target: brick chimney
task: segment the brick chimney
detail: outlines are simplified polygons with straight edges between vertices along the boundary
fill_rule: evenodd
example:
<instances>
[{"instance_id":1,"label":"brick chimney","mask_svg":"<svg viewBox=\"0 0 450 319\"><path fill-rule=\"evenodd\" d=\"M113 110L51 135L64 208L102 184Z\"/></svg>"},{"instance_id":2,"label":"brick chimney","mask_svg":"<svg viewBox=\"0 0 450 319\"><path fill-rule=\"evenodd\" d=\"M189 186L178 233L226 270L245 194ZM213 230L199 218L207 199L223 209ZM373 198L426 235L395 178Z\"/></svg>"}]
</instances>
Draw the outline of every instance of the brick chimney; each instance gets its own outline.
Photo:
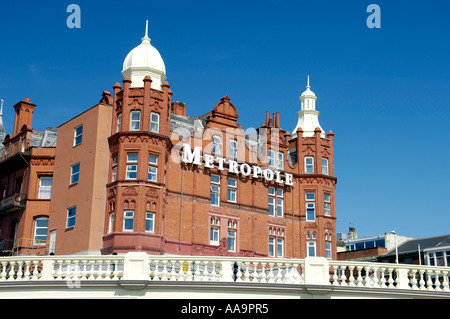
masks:
<instances>
[{"instance_id":1,"label":"brick chimney","mask_svg":"<svg viewBox=\"0 0 450 319\"><path fill-rule=\"evenodd\" d=\"M176 101L172 103L172 108L173 114L177 115L186 116L186 105L185 103Z\"/></svg>"},{"instance_id":2,"label":"brick chimney","mask_svg":"<svg viewBox=\"0 0 450 319\"><path fill-rule=\"evenodd\" d=\"M27 129L30 130L32 129L32 120L34 109L37 105L30 103L30 98L25 98L25 99L21 101L14 106L15 112L14 128L13 133L13 137L18 135L20 132L23 126L26 125Z\"/></svg>"}]
</instances>

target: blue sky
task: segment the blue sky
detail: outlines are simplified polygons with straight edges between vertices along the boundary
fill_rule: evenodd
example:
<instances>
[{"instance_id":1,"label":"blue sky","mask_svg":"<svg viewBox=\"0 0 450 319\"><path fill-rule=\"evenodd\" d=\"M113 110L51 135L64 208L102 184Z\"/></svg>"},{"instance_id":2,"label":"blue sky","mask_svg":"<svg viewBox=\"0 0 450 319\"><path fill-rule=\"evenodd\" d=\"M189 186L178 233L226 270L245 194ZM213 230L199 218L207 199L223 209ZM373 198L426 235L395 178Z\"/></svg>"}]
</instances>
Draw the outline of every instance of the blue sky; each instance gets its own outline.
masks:
<instances>
[{"instance_id":1,"label":"blue sky","mask_svg":"<svg viewBox=\"0 0 450 319\"><path fill-rule=\"evenodd\" d=\"M139 44L144 32L146 18L150 20L149 35L165 61L168 79L174 94L173 99L187 103L189 115L198 116L211 110L223 95L229 95L240 115L239 122L246 128L259 126L265 119L265 111L280 112L281 128L291 131L295 128L300 107L299 97L305 88L307 75L311 75L311 87L318 97L317 106L322 127L335 133L335 172L338 179L336 192L337 232L347 232L350 224L355 227L359 236L370 236L395 230L401 235L419 238L450 233L450 145L450 2L441 0L417 1L394 0L288 1L261 0L257 1L177 1L62 0L20 1L2 0L0 6L0 98L5 100L4 119L8 133L12 130L14 104L27 96L37 105L32 126L38 130L61 124L99 101L103 90L111 91L114 83L122 81L122 63L128 52ZM372 3L379 4L381 11L381 29L369 29L366 24L367 6ZM68 29L66 7L73 2L81 7L81 29Z\"/></svg>"}]
</instances>

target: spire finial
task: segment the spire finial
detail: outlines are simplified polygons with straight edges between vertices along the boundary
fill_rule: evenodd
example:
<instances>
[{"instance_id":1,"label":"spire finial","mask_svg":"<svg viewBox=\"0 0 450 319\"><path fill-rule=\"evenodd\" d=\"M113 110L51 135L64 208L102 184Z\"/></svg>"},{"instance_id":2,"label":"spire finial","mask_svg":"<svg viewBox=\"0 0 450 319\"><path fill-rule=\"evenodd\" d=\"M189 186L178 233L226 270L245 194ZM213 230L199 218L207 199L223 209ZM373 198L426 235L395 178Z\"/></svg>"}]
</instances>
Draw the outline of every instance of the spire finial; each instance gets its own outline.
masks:
<instances>
[{"instance_id":1,"label":"spire finial","mask_svg":"<svg viewBox=\"0 0 450 319\"><path fill-rule=\"evenodd\" d=\"M144 42L148 41L149 44L151 39L148 36L148 20L146 20L146 26L145 35L141 40Z\"/></svg>"},{"instance_id":2,"label":"spire finial","mask_svg":"<svg viewBox=\"0 0 450 319\"><path fill-rule=\"evenodd\" d=\"M307 79L307 88L310 88L310 77L308 74Z\"/></svg>"},{"instance_id":3,"label":"spire finial","mask_svg":"<svg viewBox=\"0 0 450 319\"><path fill-rule=\"evenodd\" d=\"M5 100L1 99L0 112L0 116L3 116L3 109L4 101Z\"/></svg>"}]
</instances>

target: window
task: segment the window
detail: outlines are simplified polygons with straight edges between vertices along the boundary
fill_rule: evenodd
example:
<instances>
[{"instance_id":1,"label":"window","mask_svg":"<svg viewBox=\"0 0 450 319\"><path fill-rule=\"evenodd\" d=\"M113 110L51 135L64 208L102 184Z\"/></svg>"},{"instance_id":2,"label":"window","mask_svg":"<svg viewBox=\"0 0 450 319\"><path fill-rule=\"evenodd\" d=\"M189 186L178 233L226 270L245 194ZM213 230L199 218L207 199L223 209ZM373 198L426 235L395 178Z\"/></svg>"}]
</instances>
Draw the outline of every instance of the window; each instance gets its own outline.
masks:
<instances>
[{"instance_id":1,"label":"window","mask_svg":"<svg viewBox=\"0 0 450 319\"><path fill-rule=\"evenodd\" d=\"M155 230L155 213L146 212L146 216L145 231L148 232L152 232L152 234Z\"/></svg>"},{"instance_id":2,"label":"window","mask_svg":"<svg viewBox=\"0 0 450 319\"><path fill-rule=\"evenodd\" d=\"M233 252L237 251L236 250L236 230L234 230L228 229L228 243L227 241L228 247L228 251Z\"/></svg>"},{"instance_id":3,"label":"window","mask_svg":"<svg viewBox=\"0 0 450 319\"><path fill-rule=\"evenodd\" d=\"M131 112L130 121L130 131L136 131L140 130L140 126L141 112L139 111L133 111Z\"/></svg>"},{"instance_id":4,"label":"window","mask_svg":"<svg viewBox=\"0 0 450 319\"><path fill-rule=\"evenodd\" d=\"M81 144L82 143L83 125L79 125L81 126L76 127L74 131L75 131L74 142L74 147Z\"/></svg>"},{"instance_id":5,"label":"window","mask_svg":"<svg viewBox=\"0 0 450 319\"><path fill-rule=\"evenodd\" d=\"M26 139L27 138L23 137L21 139L21 152L25 152L26 146Z\"/></svg>"},{"instance_id":6,"label":"window","mask_svg":"<svg viewBox=\"0 0 450 319\"><path fill-rule=\"evenodd\" d=\"M233 158L237 158L238 147L237 146L237 141L232 139L231 141L230 139L230 157Z\"/></svg>"},{"instance_id":7,"label":"window","mask_svg":"<svg viewBox=\"0 0 450 319\"><path fill-rule=\"evenodd\" d=\"M129 180L133 180L137 179L137 167L138 157L138 153L128 153L127 156L126 176L126 179Z\"/></svg>"},{"instance_id":8,"label":"window","mask_svg":"<svg viewBox=\"0 0 450 319\"><path fill-rule=\"evenodd\" d=\"M275 257L275 244L276 238L272 236L269 236L269 256L271 257Z\"/></svg>"},{"instance_id":9,"label":"window","mask_svg":"<svg viewBox=\"0 0 450 319\"><path fill-rule=\"evenodd\" d=\"M117 180L117 172L118 166L117 168L118 161L118 157L116 156L114 157L113 158L113 163L112 172L112 176L111 181L113 182Z\"/></svg>"},{"instance_id":10,"label":"window","mask_svg":"<svg viewBox=\"0 0 450 319\"><path fill-rule=\"evenodd\" d=\"M228 251L232 252L236 252L236 243L237 225L237 221L235 220L230 220L232 219L228 220L228 236L227 241Z\"/></svg>"},{"instance_id":11,"label":"window","mask_svg":"<svg viewBox=\"0 0 450 319\"><path fill-rule=\"evenodd\" d=\"M276 189L273 187L269 187L269 201L268 205L269 209L269 216L283 217L284 209L284 191L281 189Z\"/></svg>"},{"instance_id":12,"label":"window","mask_svg":"<svg viewBox=\"0 0 450 319\"><path fill-rule=\"evenodd\" d=\"M305 158L305 173L314 173L314 157L308 157L310 156L306 157Z\"/></svg>"},{"instance_id":13,"label":"window","mask_svg":"<svg viewBox=\"0 0 450 319\"><path fill-rule=\"evenodd\" d=\"M429 252L427 253L428 257L428 265L433 266L435 266L450 267L450 251L438 251L434 252Z\"/></svg>"},{"instance_id":14,"label":"window","mask_svg":"<svg viewBox=\"0 0 450 319\"><path fill-rule=\"evenodd\" d=\"M326 241L325 244L326 254L326 258L331 259L332 257L332 246L330 241Z\"/></svg>"},{"instance_id":15,"label":"window","mask_svg":"<svg viewBox=\"0 0 450 319\"><path fill-rule=\"evenodd\" d=\"M153 182L157 182L157 177L158 167L157 169L158 161L158 157L153 155L150 155L149 158L148 178L149 181Z\"/></svg>"},{"instance_id":16,"label":"window","mask_svg":"<svg viewBox=\"0 0 450 319\"><path fill-rule=\"evenodd\" d=\"M238 180L229 178L228 181L228 201L231 202L236 203L237 183L237 181Z\"/></svg>"},{"instance_id":17,"label":"window","mask_svg":"<svg viewBox=\"0 0 450 319\"><path fill-rule=\"evenodd\" d=\"M159 129L160 115L157 113L153 113L152 111L151 116L150 131L155 133L159 133Z\"/></svg>"},{"instance_id":18,"label":"window","mask_svg":"<svg viewBox=\"0 0 450 319\"><path fill-rule=\"evenodd\" d=\"M268 165L272 167L275 167L275 151L274 151L270 149L269 152L269 161Z\"/></svg>"},{"instance_id":19,"label":"window","mask_svg":"<svg viewBox=\"0 0 450 319\"><path fill-rule=\"evenodd\" d=\"M314 221L315 219L315 193L306 193L306 221Z\"/></svg>"},{"instance_id":20,"label":"window","mask_svg":"<svg viewBox=\"0 0 450 319\"><path fill-rule=\"evenodd\" d=\"M112 233L114 230L114 212L110 212L112 213L109 213L109 218L108 229L108 233Z\"/></svg>"},{"instance_id":21,"label":"window","mask_svg":"<svg viewBox=\"0 0 450 319\"><path fill-rule=\"evenodd\" d=\"M121 113L117 115L117 127L116 132L120 132L121 131L122 121L122 113Z\"/></svg>"},{"instance_id":22,"label":"window","mask_svg":"<svg viewBox=\"0 0 450 319\"><path fill-rule=\"evenodd\" d=\"M211 217L210 220L210 245L219 245L219 233L220 227L219 229L220 223L220 219L215 217Z\"/></svg>"},{"instance_id":23,"label":"window","mask_svg":"<svg viewBox=\"0 0 450 319\"><path fill-rule=\"evenodd\" d=\"M133 231L134 229L134 211L125 211L124 213L124 217L123 230L126 231Z\"/></svg>"},{"instance_id":24,"label":"window","mask_svg":"<svg viewBox=\"0 0 450 319\"><path fill-rule=\"evenodd\" d=\"M71 173L70 184L73 184L78 183L79 179L80 167L80 163L79 163L72 165L71 169Z\"/></svg>"},{"instance_id":25,"label":"window","mask_svg":"<svg viewBox=\"0 0 450 319\"><path fill-rule=\"evenodd\" d=\"M66 228L70 228L75 226L76 210L76 206L73 207L69 208L68 207L67 214L67 219Z\"/></svg>"},{"instance_id":26,"label":"window","mask_svg":"<svg viewBox=\"0 0 450 319\"><path fill-rule=\"evenodd\" d=\"M41 217L36 219L35 223L34 240L34 245L46 244L47 238L48 226L48 222L49 218L47 217Z\"/></svg>"},{"instance_id":27,"label":"window","mask_svg":"<svg viewBox=\"0 0 450 319\"><path fill-rule=\"evenodd\" d=\"M316 257L316 242L314 241L308 241L307 244L307 256L310 257Z\"/></svg>"},{"instance_id":28,"label":"window","mask_svg":"<svg viewBox=\"0 0 450 319\"><path fill-rule=\"evenodd\" d=\"M328 165L328 159L326 158L322 158L322 174L327 175L329 174Z\"/></svg>"},{"instance_id":29,"label":"window","mask_svg":"<svg viewBox=\"0 0 450 319\"><path fill-rule=\"evenodd\" d=\"M221 153L221 151L222 145L220 136L214 135L213 138L213 154L218 155L222 154Z\"/></svg>"},{"instance_id":30,"label":"window","mask_svg":"<svg viewBox=\"0 0 450 319\"><path fill-rule=\"evenodd\" d=\"M220 204L220 176L215 175L211 175L211 205L215 206L219 206Z\"/></svg>"},{"instance_id":31,"label":"window","mask_svg":"<svg viewBox=\"0 0 450 319\"><path fill-rule=\"evenodd\" d=\"M286 230L275 227L269 227L269 256L272 257L283 257L284 255L284 241L285 231Z\"/></svg>"},{"instance_id":32,"label":"window","mask_svg":"<svg viewBox=\"0 0 450 319\"><path fill-rule=\"evenodd\" d=\"M330 194L326 193L324 193L324 214L327 216L331 216L331 211L330 207L331 203L330 198L331 197Z\"/></svg>"},{"instance_id":33,"label":"window","mask_svg":"<svg viewBox=\"0 0 450 319\"><path fill-rule=\"evenodd\" d=\"M270 149L269 152L269 161L268 165L272 167L276 167L278 169L284 169L284 156L283 152L275 152L274 150Z\"/></svg>"},{"instance_id":34,"label":"window","mask_svg":"<svg viewBox=\"0 0 450 319\"><path fill-rule=\"evenodd\" d=\"M277 155L277 168L281 170L285 169L284 168L284 154L282 152L278 152Z\"/></svg>"},{"instance_id":35,"label":"window","mask_svg":"<svg viewBox=\"0 0 450 319\"><path fill-rule=\"evenodd\" d=\"M51 199L52 185L52 177L40 177L39 182L39 186L38 199Z\"/></svg>"},{"instance_id":36,"label":"window","mask_svg":"<svg viewBox=\"0 0 450 319\"><path fill-rule=\"evenodd\" d=\"M269 256L272 257L283 257L284 245L284 239L282 238L278 238L273 236L269 236Z\"/></svg>"}]
</instances>

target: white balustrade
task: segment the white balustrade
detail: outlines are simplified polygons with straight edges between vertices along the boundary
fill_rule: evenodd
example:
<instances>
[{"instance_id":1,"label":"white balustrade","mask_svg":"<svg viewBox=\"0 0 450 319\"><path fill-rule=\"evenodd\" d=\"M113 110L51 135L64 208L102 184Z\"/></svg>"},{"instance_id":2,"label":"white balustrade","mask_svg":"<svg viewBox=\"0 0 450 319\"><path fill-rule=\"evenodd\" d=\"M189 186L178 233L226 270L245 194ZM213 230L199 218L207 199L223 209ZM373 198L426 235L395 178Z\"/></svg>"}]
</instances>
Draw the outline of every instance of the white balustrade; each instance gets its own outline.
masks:
<instances>
[{"instance_id":1,"label":"white balustrade","mask_svg":"<svg viewBox=\"0 0 450 319\"><path fill-rule=\"evenodd\" d=\"M450 268L445 267L341 261L331 261L324 258L289 259L191 256L153 256L142 253L117 256L50 256L4 257L0 258L0 282L47 281L65 281L69 284L76 284L85 281L99 281L142 280L151 282L164 281L230 282L254 284L301 285L316 284L333 287L354 287L362 289L407 289L421 291L450 292ZM138 269L142 273L135 273Z\"/></svg>"}]
</instances>

